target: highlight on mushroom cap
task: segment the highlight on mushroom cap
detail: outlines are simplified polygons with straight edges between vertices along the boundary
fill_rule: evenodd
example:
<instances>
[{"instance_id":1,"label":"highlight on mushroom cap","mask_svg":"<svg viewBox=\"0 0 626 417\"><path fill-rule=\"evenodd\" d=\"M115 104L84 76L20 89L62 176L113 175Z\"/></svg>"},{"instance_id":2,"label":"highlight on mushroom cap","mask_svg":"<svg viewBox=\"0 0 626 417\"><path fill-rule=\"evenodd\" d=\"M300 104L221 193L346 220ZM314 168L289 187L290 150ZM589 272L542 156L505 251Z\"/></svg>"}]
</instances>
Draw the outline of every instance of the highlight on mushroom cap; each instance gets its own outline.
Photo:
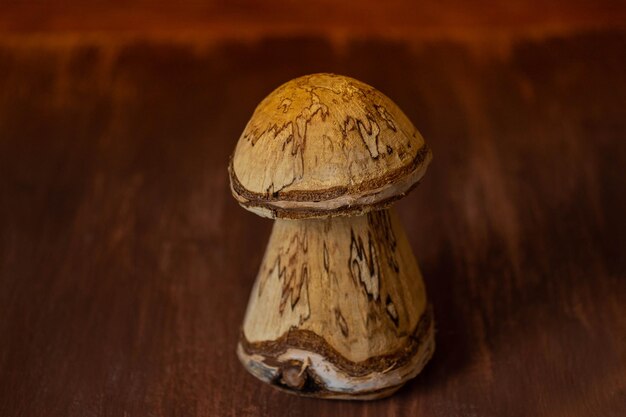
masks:
<instances>
[{"instance_id":1,"label":"highlight on mushroom cap","mask_svg":"<svg viewBox=\"0 0 626 417\"><path fill-rule=\"evenodd\" d=\"M331 74L322 73L300 77L283 84L266 97L256 108L237 144L229 166L231 188L234 196L243 207L264 217L303 218L365 213L371 210L385 207L411 190L423 176L432 155L420 134L407 117L390 99L373 87L352 78Z\"/></svg>"}]
</instances>

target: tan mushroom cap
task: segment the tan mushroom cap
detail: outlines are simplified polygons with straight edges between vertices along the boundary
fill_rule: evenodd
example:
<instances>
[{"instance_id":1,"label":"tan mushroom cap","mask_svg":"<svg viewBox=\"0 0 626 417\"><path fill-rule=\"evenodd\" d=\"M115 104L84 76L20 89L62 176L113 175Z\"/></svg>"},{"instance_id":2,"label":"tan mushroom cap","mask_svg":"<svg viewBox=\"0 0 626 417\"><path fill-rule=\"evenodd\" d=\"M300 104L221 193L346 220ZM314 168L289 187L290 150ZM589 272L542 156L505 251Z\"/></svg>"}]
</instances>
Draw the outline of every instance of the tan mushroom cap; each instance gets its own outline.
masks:
<instances>
[{"instance_id":1,"label":"tan mushroom cap","mask_svg":"<svg viewBox=\"0 0 626 417\"><path fill-rule=\"evenodd\" d=\"M346 214L358 214L385 207L411 190L421 179L431 158L431 153L420 134L407 117L390 99L372 87L349 77L323 73L300 77L290 81L277 88L258 105L237 144L229 166L231 188L234 196L243 207L264 217L295 218L322 217Z\"/></svg>"}]
</instances>

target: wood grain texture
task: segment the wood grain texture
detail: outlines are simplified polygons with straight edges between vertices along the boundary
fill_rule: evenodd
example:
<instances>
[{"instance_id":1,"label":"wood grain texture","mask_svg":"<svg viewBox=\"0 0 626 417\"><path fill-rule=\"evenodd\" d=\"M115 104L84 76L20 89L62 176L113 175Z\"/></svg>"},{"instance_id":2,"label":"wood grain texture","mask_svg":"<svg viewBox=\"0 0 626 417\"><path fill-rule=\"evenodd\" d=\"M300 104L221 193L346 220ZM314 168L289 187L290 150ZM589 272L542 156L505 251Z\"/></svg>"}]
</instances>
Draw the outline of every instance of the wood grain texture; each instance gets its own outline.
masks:
<instances>
[{"instance_id":1,"label":"wood grain texture","mask_svg":"<svg viewBox=\"0 0 626 417\"><path fill-rule=\"evenodd\" d=\"M251 293L243 325L238 354L245 368L262 381L297 394L340 399L376 399L391 394L420 372L434 352L434 325L421 274L409 243L393 208L356 216L339 216L322 219L276 220L258 275Z\"/></svg>"},{"instance_id":2,"label":"wood grain texture","mask_svg":"<svg viewBox=\"0 0 626 417\"><path fill-rule=\"evenodd\" d=\"M339 49L322 38L271 38L252 43L203 44L159 41L55 40L0 41L0 416L255 416L259 415L622 416L626 407L626 195L624 183L626 123L625 32L608 30L557 37L521 38L494 47L456 42L351 41ZM227 158L255 105L281 81L320 70L347 74L376 86L394 100L427 138L436 158L418 191L396 205L421 266L437 320L437 352L422 374L391 398L367 404L300 399L259 385L240 365L234 352L250 291L272 224L240 209L229 194Z\"/></svg>"},{"instance_id":3,"label":"wood grain texture","mask_svg":"<svg viewBox=\"0 0 626 417\"><path fill-rule=\"evenodd\" d=\"M392 37L421 36L454 39L478 36L499 36L509 34L566 33L583 29L589 30L601 27L624 27L626 20L626 9L621 2L614 0L544 0L539 4L526 0L510 0L506 2L496 2L484 0L449 0L438 2L416 2L412 0L388 0L383 3L376 0L360 0L358 4L348 1L318 0L311 4L288 0L259 1L255 0L177 0L119 0L88 2L73 0L58 2L31 0L3 2L0 17L0 33L32 32L57 33L63 32L94 33L166 33L178 35L182 32L202 33L211 37L257 38L264 36L309 35L343 37L347 35Z\"/></svg>"},{"instance_id":4,"label":"wood grain texture","mask_svg":"<svg viewBox=\"0 0 626 417\"><path fill-rule=\"evenodd\" d=\"M235 148L229 167L232 194L243 207L265 217L307 218L340 215L360 214L388 205L413 189L425 172L432 155L420 134L403 112L386 96L374 88L352 78L336 74L318 73L290 80L277 88L261 101L248 122Z\"/></svg>"}]
</instances>

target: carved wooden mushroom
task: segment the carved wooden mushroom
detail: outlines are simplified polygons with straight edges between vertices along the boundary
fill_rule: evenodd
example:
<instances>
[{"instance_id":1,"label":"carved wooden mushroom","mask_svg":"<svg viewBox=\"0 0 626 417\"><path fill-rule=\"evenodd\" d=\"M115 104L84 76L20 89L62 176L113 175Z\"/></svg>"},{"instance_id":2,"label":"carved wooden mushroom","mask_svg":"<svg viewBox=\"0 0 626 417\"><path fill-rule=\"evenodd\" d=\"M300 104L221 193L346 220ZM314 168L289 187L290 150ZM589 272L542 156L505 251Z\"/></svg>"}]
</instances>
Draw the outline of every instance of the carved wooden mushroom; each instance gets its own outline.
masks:
<instances>
[{"instance_id":1,"label":"carved wooden mushroom","mask_svg":"<svg viewBox=\"0 0 626 417\"><path fill-rule=\"evenodd\" d=\"M250 297L237 352L247 370L262 381L297 394L330 398L371 399L390 395L420 372L434 351L434 325L420 271L396 214L389 206L416 186L431 159L431 152L412 123L392 101L374 88L351 78L329 74L316 74L295 79L279 87L259 104L238 142L229 166L232 194L243 207L262 216L276 219L266 252Z\"/></svg>"}]
</instances>

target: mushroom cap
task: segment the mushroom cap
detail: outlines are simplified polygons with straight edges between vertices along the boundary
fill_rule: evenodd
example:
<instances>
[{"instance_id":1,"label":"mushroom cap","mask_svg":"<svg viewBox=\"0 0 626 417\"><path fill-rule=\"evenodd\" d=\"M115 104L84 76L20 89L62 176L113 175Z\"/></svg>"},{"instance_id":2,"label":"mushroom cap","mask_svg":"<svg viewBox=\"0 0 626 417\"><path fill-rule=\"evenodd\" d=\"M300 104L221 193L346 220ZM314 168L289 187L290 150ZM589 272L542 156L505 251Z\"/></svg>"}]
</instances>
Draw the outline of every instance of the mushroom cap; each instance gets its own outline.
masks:
<instances>
[{"instance_id":1,"label":"mushroom cap","mask_svg":"<svg viewBox=\"0 0 626 417\"><path fill-rule=\"evenodd\" d=\"M384 208L410 191L423 176L432 156L423 138L404 113L387 97L373 87L352 78L332 74L322 73L296 78L277 88L258 105L240 138L230 161L229 169L232 194L243 207L264 217L277 218L303 218L361 214L372 210Z\"/></svg>"}]
</instances>

